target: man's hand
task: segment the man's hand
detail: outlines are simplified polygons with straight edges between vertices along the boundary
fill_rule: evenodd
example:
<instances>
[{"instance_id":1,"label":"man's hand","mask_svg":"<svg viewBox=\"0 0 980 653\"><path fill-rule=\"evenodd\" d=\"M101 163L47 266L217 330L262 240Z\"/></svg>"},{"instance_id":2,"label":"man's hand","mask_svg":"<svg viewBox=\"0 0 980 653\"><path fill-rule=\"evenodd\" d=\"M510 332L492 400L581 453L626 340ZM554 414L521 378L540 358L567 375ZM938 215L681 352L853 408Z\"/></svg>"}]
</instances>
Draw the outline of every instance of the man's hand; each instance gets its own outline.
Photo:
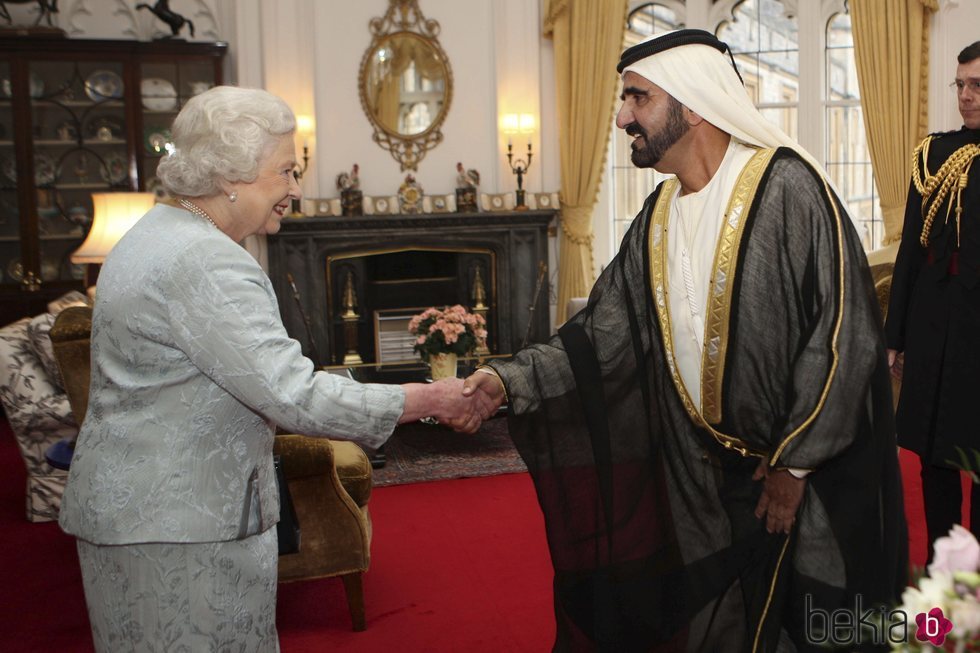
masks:
<instances>
[{"instance_id":1,"label":"man's hand","mask_svg":"<svg viewBox=\"0 0 980 653\"><path fill-rule=\"evenodd\" d=\"M891 349L887 349L888 363L892 376L901 381L902 375L904 358L897 350Z\"/></svg>"},{"instance_id":2,"label":"man's hand","mask_svg":"<svg viewBox=\"0 0 980 653\"><path fill-rule=\"evenodd\" d=\"M470 375L464 382L463 391L464 396L478 397L483 404L492 406L494 411L501 406L505 398L503 382L495 373L477 371Z\"/></svg>"},{"instance_id":3,"label":"man's hand","mask_svg":"<svg viewBox=\"0 0 980 653\"><path fill-rule=\"evenodd\" d=\"M427 384L405 384L403 387L406 393L405 406L399 423L415 421L423 417L433 417L440 423L461 432L472 433L477 431L484 420L490 417L497 408L491 400L481 396L464 396L462 379L450 378Z\"/></svg>"},{"instance_id":4,"label":"man's hand","mask_svg":"<svg viewBox=\"0 0 980 653\"><path fill-rule=\"evenodd\" d=\"M769 469L767 459L762 459L753 476L753 480L764 480L764 488L755 511L755 516L760 519L766 516L766 527L768 532L773 533L778 532L789 533L794 523L799 506L802 500L806 485L806 479L797 478L785 469L777 470Z\"/></svg>"}]
</instances>

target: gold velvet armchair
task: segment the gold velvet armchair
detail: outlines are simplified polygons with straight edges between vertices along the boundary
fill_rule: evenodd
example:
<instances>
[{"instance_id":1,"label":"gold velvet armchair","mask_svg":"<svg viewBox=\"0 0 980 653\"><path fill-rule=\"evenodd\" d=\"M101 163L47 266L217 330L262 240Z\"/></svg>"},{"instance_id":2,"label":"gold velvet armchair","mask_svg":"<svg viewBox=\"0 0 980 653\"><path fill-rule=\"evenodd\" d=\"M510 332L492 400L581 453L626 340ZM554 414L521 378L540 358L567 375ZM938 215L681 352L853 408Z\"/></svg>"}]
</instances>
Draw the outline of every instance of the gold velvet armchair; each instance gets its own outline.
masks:
<instances>
[{"instance_id":1,"label":"gold velvet armchair","mask_svg":"<svg viewBox=\"0 0 980 653\"><path fill-rule=\"evenodd\" d=\"M338 576L343 580L354 630L360 631L366 628L362 581L362 573L368 569L370 558L371 524L367 507L372 487L371 465L365 453L355 443L294 435L278 435L273 448L279 454L301 528L300 552L279 557L279 578L281 582ZM92 309L88 307L71 307L59 314L50 331L50 338L73 413L81 425L87 409L90 378L90 341Z\"/></svg>"}]
</instances>

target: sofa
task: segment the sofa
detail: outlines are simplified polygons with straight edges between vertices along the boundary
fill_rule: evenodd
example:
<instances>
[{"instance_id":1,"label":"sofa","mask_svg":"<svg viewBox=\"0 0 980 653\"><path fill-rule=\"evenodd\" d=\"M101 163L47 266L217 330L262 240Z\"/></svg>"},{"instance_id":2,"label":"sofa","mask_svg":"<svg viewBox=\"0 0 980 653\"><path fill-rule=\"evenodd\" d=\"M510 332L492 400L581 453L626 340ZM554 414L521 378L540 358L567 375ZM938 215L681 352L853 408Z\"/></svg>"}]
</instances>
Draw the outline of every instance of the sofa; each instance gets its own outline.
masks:
<instances>
[{"instance_id":1,"label":"sofa","mask_svg":"<svg viewBox=\"0 0 980 653\"><path fill-rule=\"evenodd\" d=\"M76 437L78 427L71 410L53 354L48 333L58 313L68 306L88 303L86 296L78 292L71 292L48 305L48 312L37 316L23 318L0 328L0 399L27 470L26 497L26 518L32 522L56 521L68 472L53 468L46 462L45 452L61 439Z\"/></svg>"}]
</instances>

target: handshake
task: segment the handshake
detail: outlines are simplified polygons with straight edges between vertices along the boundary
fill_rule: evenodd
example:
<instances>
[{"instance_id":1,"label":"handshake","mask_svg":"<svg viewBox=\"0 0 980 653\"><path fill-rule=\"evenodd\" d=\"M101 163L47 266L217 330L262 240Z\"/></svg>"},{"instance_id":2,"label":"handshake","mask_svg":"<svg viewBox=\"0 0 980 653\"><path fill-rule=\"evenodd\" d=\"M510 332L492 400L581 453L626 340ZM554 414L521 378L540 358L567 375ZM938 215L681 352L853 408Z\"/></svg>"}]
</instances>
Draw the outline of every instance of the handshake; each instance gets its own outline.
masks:
<instances>
[{"instance_id":1,"label":"handshake","mask_svg":"<svg viewBox=\"0 0 980 653\"><path fill-rule=\"evenodd\" d=\"M405 392L405 406L399 424L418 420L424 417L433 417L440 423L460 432L475 433L486 419L492 416L505 399L504 385L496 374L478 371L465 380L454 378L445 379L428 384L413 383L402 385Z\"/></svg>"}]
</instances>

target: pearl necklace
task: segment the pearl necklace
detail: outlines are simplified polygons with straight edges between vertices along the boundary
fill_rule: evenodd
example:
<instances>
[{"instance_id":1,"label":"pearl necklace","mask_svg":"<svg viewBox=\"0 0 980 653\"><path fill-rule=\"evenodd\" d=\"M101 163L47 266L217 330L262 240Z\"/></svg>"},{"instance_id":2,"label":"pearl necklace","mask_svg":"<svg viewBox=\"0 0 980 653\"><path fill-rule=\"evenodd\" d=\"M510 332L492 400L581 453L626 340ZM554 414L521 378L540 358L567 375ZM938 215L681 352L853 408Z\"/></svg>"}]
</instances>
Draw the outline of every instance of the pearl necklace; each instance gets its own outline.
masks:
<instances>
[{"instance_id":1,"label":"pearl necklace","mask_svg":"<svg viewBox=\"0 0 980 653\"><path fill-rule=\"evenodd\" d=\"M220 229L216 223L208 213L190 201L180 198L178 201L185 209L207 220L212 226L220 231Z\"/></svg>"}]
</instances>

